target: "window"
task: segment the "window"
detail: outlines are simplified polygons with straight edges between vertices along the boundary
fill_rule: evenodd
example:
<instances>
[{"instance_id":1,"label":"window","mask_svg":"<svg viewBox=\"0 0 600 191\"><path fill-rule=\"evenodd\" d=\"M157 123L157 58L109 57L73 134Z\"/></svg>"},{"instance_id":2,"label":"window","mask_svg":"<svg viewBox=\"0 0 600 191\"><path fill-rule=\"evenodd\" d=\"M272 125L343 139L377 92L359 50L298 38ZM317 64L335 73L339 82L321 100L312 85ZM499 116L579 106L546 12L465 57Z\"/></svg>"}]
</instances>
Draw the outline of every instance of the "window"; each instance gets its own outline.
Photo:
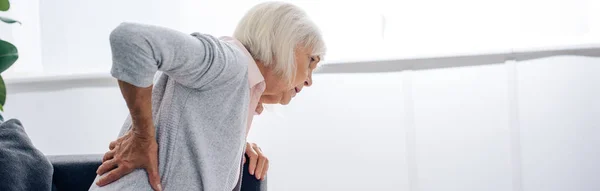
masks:
<instances>
[{"instance_id":1,"label":"window","mask_svg":"<svg viewBox=\"0 0 600 191\"><path fill-rule=\"evenodd\" d=\"M15 24L8 24L0 23L0 38L13 44L17 47L19 54L19 59L8 70L3 73L3 77L9 77L27 74L42 72L43 68L42 69L40 42L39 5L37 1L11 1L11 9L7 12L0 12L1 15L20 21L23 25Z\"/></svg>"},{"instance_id":2,"label":"window","mask_svg":"<svg viewBox=\"0 0 600 191\"><path fill-rule=\"evenodd\" d=\"M588 0L509 0L505 1L495 0L454 0L450 1L442 0L405 0L401 1L387 1L382 11L386 18L385 29L385 46L383 51L396 57L418 57L424 55L440 55L469 54L502 51L508 51L512 49L570 45L600 42L600 13L594 10L600 10L600 2Z\"/></svg>"},{"instance_id":3,"label":"window","mask_svg":"<svg viewBox=\"0 0 600 191\"><path fill-rule=\"evenodd\" d=\"M518 19L515 23L515 27L518 34L515 45L519 48L525 48L564 45L595 43L600 42L600 15L597 10L600 10L600 2L593 0L522 0L517 5L517 11Z\"/></svg>"},{"instance_id":4,"label":"window","mask_svg":"<svg viewBox=\"0 0 600 191\"><path fill-rule=\"evenodd\" d=\"M358 1L315 0L286 0L303 8L321 28L329 49L325 62L338 63L349 61L481 53L502 51L506 52L512 49L588 43L600 43L600 21L600 2L591 0L384 0ZM12 1L12 10L4 15L22 21L23 25L5 25L0 28L0 37L12 42L18 46L21 56L17 64L6 74L38 73L55 74L108 72L111 62L108 36L111 30L124 20L165 26L189 33L197 31L218 36L231 35L238 21L250 7L265 0L233 0L227 1L205 0L174 0L86 1L64 0L38 1Z\"/></svg>"}]
</instances>

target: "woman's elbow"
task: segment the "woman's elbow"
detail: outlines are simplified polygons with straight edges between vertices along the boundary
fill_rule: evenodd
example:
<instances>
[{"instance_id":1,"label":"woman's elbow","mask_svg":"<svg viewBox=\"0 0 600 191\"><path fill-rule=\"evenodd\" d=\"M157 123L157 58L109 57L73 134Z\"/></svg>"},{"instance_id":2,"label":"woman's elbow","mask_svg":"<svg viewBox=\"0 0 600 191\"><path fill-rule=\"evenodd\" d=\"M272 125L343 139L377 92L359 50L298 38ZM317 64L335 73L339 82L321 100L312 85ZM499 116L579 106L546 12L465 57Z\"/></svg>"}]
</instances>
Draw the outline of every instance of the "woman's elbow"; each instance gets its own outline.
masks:
<instances>
[{"instance_id":1,"label":"woman's elbow","mask_svg":"<svg viewBox=\"0 0 600 191\"><path fill-rule=\"evenodd\" d=\"M147 87L151 85L153 77L157 69L156 61L151 53L152 53L152 49L143 32L144 30L143 26L139 24L129 23L122 23L111 32L110 37L110 43L113 63L112 64L111 74L118 79L129 83L138 87Z\"/></svg>"},{"instance_id":2,"label":"woman's elbow","mask_svg":"<svg viewBox=\"0 0 600 191\"><path fill-rule=\"evenodd\" d=\"M124 22L113 29L109 36L109 40L111 45L114 49L116 45L118 47L135 45L139 46L142 43L146 43L143 34L144 29L143 29L142 25L134 23Z\"/></svg>"}]
</instances>

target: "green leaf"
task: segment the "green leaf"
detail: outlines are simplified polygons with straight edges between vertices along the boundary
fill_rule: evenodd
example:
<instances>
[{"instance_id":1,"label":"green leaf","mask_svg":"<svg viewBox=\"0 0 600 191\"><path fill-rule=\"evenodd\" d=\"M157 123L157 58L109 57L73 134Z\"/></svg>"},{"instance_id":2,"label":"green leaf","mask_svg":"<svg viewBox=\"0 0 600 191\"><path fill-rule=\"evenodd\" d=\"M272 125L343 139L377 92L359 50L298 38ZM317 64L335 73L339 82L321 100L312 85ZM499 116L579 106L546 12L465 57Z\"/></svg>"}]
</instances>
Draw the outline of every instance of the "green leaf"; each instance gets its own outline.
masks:
<instances>
[{"instance_id":1,"label":"green leaf","mask_svg":"<svg viewBox=\"0 0 600 191\"><path fill-rule=\"evenodd\" d=\"M5 11L9 10L10 6L10 4L8 0L0 0L0 11Z\"/></svg>"},{"instance_id":2,"label":"green leaf","mask_svg":"<svg viewBox=\"0 0 600 191\"><path fill-rule=\"evenodd\" d=\"M6 96L6 87L3 79L1 75L0 77L0 111L4 111L3 108L4 104L5 106Z\"/></svg>"},{"instance_id":3,"label":"green leaf","mask_svg":"<svg viewBox=\"0 0 600 191\"><path fill-rule=\"evenodd\" d=\"M11 66L18 58L18 52L16 47L10 43L2 40L0 40L0 73L3 72Z\"/></svg>"},{"instance_id":4,"label":"green leaf","mask_svg":"<svg viewBox=\"0 0 600 191\"><path fill-rule=\"evenodd\" d=\"M10 24L14 23L23 24L20 22L10 18L2 17L0 15L0 20L6 23Z\"/></svg>"}]
</instances>

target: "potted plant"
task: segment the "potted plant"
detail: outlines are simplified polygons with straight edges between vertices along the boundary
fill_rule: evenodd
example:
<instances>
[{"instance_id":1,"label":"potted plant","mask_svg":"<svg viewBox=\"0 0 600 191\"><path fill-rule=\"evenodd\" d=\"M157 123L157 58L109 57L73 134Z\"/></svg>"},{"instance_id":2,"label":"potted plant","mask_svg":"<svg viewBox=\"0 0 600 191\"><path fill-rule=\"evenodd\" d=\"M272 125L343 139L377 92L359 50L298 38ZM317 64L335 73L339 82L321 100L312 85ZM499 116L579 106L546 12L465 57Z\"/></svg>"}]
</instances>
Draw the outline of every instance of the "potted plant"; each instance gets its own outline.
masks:
<instances>
[{"instance_id":1,"label":"potted plant","mask_svg":"<svg viewBox=\"0 0 600 191\"><path fill-rule=\"evenodd\" d=\"M16 47L12 44L6 41L0 39L0 111L3 111L3 107L6 102L6 94L7 96L6 87L4 81L1 75L1 73L8 69L18 58L18 52ZM0 0L0 11L8 11L10 7L10 4L8 0ZM9 18L4 17L0 17L0 19L2 22L10 24L15 23L21 23L17 21ZM3 121L3 118L0 114L0 121Z\"/></svg>"}]
</instances>

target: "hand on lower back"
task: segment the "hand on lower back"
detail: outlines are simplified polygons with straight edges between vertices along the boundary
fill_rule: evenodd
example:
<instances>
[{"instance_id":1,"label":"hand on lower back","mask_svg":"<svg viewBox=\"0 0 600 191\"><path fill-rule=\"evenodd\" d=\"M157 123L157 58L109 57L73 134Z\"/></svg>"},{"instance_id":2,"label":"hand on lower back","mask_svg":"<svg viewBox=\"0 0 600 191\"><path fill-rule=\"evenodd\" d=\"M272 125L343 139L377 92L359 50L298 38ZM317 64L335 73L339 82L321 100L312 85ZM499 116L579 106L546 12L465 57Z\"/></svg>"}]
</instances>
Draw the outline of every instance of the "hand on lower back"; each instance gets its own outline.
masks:
<instances>
[{"instance_id":1,"label":"hand on lower back","mask_svg":"<svg viewBox=\"0 0 600 191\"><path fill-rule=\"evenodd\" d=\"M96 184L99 186L103 186L111 183L130 173L134 170L140 168L145 169L148 175L150 185L156 191L161 190L160 179L158 169L158 146L154 135L140 135L130 130L125 135L110 143L109 150L104 156L102 165L97 169L97 174L102 176Z\"/></svg>"}]
</instances>

